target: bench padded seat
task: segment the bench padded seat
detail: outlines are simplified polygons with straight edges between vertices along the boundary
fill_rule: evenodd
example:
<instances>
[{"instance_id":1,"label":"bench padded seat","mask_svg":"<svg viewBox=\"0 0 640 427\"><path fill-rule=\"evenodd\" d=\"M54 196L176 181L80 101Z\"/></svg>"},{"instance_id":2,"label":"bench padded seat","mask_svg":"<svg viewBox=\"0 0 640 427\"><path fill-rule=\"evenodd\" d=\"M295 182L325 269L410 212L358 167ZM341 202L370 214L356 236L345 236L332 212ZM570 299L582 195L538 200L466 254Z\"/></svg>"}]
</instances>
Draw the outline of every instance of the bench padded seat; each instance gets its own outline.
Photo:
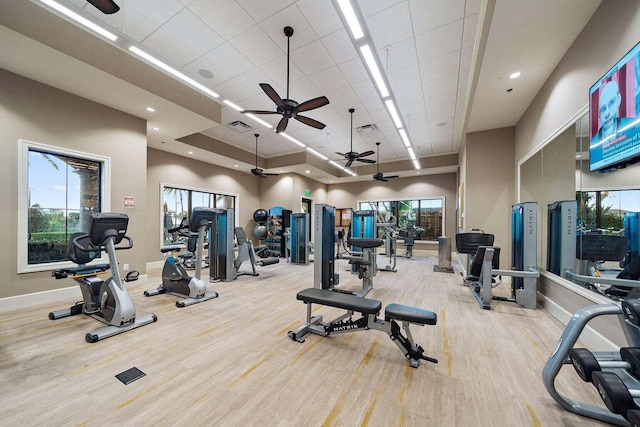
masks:
<instances>
[{"instance_id":1,"label":"bench padded seat","mask_svg":"<svg viewBox=\"0 0 640 427\"><path fill-rule=\"evenodd\" d=\"M314 288L310 288L299 292L297 295L297 299L306 303L312 303L324 305L367 314L377 314L381 311L382 304L380 301L356 296L355 295Z\"/></svg>"},{"instance_id":2,"label":"bench padded seat","mask_svg":"<svg viewBox=\"0 0 640 427\"><path fill-rule=\"evenodd\" d=\"M362 248L373 248L381 246L384 244L384 240L380 239L372 238L351 238L346 241L350 245Z\"/></svg>"},{"instance_id":3,"label":"bench padded seat","mask_svg":"<svg viewBox=\"0 0 640 427\"><path fill-rule=\"evenodd\" d=\"M435 325L437 322L437 314L431 311L409 306L394 303L388 304L385 309L385 321L392 319L424 325Z\"/></svg>"}]
</instances>

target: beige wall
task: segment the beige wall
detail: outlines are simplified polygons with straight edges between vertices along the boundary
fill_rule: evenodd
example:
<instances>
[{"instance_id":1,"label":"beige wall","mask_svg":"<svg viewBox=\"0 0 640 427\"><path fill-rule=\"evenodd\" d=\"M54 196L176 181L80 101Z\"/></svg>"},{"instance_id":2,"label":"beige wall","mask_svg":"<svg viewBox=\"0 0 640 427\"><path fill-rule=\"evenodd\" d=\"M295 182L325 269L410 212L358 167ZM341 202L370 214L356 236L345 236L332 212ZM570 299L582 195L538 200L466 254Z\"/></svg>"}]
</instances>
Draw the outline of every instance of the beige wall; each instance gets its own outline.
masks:
<instances>
[{"instance_id":1,"label":"beige wall","mask_svg":"<svg viewBox=\"0 0 640 427\"><path fill-rule=\"evenodd\" d=\"M50 272L17 274L17 254L16 250L18 213L18 139L22 139L111 158L111 210L115 212L126 212L130 218L128 233L134 240L134 249L118 252L118 260L122 263L128 263L134 269L145 272L146 254L146 169L146 122L142 120L8 72L0 69L0 136L4 155L0 157L2 185L0 191L0 216L4 219L0 224L0 253L3 260L0 264L0 275L3 279L0 288L0 298L65 287L74 286L71 280L53 280ZM124 196L134 196L135 209L124 209Z\"/></svg>"},{"instance_id":2,"label":"beige wall","mask_svg":"<svg viewBox=\"0 0 640 427\"><path fill-rule=\"evenodd\" d=\"M445 197L445 228L444 232L447 237L455 235L456 201L456 186L457 178L455 173L428 175L393 179L383 183L376 181L328 185L327 203L338 208L349 208L356 209L357 201L411 199L441 197Z\"/></svg>"},{"instance_id":3,"label":"beige wall","mask_svg":"<svg viewBox=\"0 0 640 427\"><path fill-rule=\"evenodd\" d=\"M467 231L476 228L495 235L494 245L501 247L500 264L502 268L509 268L511 247L511 207L515 202L515 170L513 165L514 153L514 130L512 127L472 133L466 135L465 156L466 160L464 189L466 202L465 207L465 223L463 228Z\"/></svg>"}]
</instances>

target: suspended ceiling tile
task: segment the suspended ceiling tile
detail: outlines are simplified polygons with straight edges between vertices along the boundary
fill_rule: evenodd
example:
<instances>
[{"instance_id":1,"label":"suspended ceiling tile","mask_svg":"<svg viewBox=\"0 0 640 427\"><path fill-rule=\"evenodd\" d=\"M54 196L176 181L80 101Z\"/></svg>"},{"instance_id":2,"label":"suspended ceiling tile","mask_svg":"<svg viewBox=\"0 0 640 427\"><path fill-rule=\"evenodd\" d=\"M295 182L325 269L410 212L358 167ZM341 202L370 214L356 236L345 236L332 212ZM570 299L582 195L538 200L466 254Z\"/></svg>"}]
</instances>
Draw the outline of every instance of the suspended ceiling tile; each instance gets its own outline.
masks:
<instances>
[{"instance_id":1,"label":"suspended ceiling tile","mask_svg":"<svg viewBox=\"0 0 640 427\"><path fill-rule=\"evenodd\" d=\"M243 54L255 66L259 66L272 60L282 55L280 47L273 42L262 29L260 26L256 25L243 33L228 41L235 49Z\"/></svg>"},{"instance_id":2,"label":"suspended ceiling tile","mask_svg":"<svg viewBox=\"0 0 640 427\"><path fill-rule=\"evenodd\" d=\"M371 82L371 87L374 87L370 80L366 69L359 57L337 65L343 73L345 77L350 84L354 85L360 82L367 81Z\"/></svg>"},{"instance_id":3,"label":"suspended ceiling tile","mask_svg":"<svg viewBox=\"0 0 640 427\"><path fill-rule=\"evenodd\" d=\"M188 9L184 9L164 24L162 28L175 38L198 53L203 54L221 45L224 41L221 37L191 12Z\"/></svg>"},{"instance_id":4,"label":"suspended ceiling tile","mask_svg":"<svg viewBox=\"0 0 640 427\"><path fill-rule=\"evenodd\" d=\"M421 34L415 37L417 52L419 61L423 61L435 58L453 52L458 51L460 47L462 35L462 21L460 20Z\"/></svg>"},{"instance_id":5,"label":"suspended ceiling tile","mask_svg":"<svg viewBox=\"0 0 640 427\"><path fill-rule=\"evenodd\" d=\"M331 104L336 108L340 108L347 107L360 99L358 97L351 86L346 86L330 91L326 91L325 94L329 100Z\"/></svg>"},{"instance_id":6,"label":"suspended ceiling tile","mask_svg":"<svg viewBox=\"0 0 640 427\"><path fill-rule=\"evenodd\" d=\"M143 44L154 56L158 56L166 62L177 67L182 67L196 59L200 54L174 37L162 28L160 28L144 40Z\"/></svg>"},{"instance_id":7,"label":"suspended ceiling tile","mask_svg":"<svg viewBox=\"0 0 640 427\"><path fill-rule=\"evenodd\" d=\"M268 1L260 0L236 0L242 7L255 21L259 23L289 6L294 3L293 0L272 0Z\"/></svg>"},{"instance_id":8,"label":"suspended ceiling tile","mask_svg":"<svg viewBox=\"0 0 640 427\"><path fill-rule=\"evenodd\" d=\"M284 32L284 27L289 26L293 28L294 32L290 39L290 48L293 50L317 40L318 37L304 17L297 6L293 4L261 22L260 25L268 36L272 39L275 44L281 47L282 51L286 53L287 45L287 38Z\"/></svg>"},{"instance_id":9,"label":"suspended ceiling tile","mask_svg":"<svg viewBox=\"0 0 640 427\"><path fill-rule=\"evenodd\" d=\"M413 37L413 28L411 24L411 18L408 3L404 1L371 15L367 16L366 21L368 27L374 44L377 49L383 48L388 45L392 45L399 42Z\"/></svg>"},{"instance_id":10,"label":"suspended ceiling tile","mask_svg":"<svg viewBox=\"0 0 640 427\"><path fill-rule=\"evenodd\" d=\"M286 87L287 77L287 60L286 55L282 55L260 66L261 71L263 72L280 87ZM294 63L289 63L289 77L290 81L295 81L305 77L298 67Z\"/></svg>"},{"instance_id":11,"label":"suspended ceiling tile","mask_svg":"<svg viewBox=\"0 0 640 427\"><path fill-rule=\"evenodd\" d=\"M424 94L425 100L429 100L437 96L457 92L457 84L458 76L454 74L449 76L448 76L425 83L424 88Z\"/></svg>"},{"instance_id":12,"label":"suspended ceiling tile","mask_svg":"<svg viewBox=\"0 0 640 427\"><path fill-rule=\"evenodd\" d=\"M335 63L320 40L316 40L316 41L292 51L291 54L291 59L304 74L308 76L319 71L326 69L334 65Z\"/></svg>"},{"instance_id":13,"label":"suspended ceiling tile","mask_svg":"<svg viewBox=\"0 0 640 427\"><path fill-rule=\"evenodd\" d=\"M474 45L477 28L477 21L478 17L476 13L473 15L468 16L464 19L463 28L463 33L462 48L470 48Z\"/></svg>"},{"instance_id":14,"label":"suspended ceiling tile","mask_svg":"<svg viewBox=\"0 0 640 427\"><path fill-rule=\"evenodd\" d=\"M331 1L305 0L299 0L296 4L307 20L312 27L318 37L323 37L338 30L343 28L342 23Z\"/></svg>"},{"instance_id":15,"label":"suspended ceiling tile","mask_svg":"<svg viewBox=\"0 0 640 427\"><path fill-rule=\"evenodd\" d=\"M406 3L406 0L367 0L363 1L359 1L358 3L363 15L366 17L380 12L391 7L400 3Z\"/></svg>"},{"instance_id":16,"label":"suspended ceiling tile","mask_svg":"<svg viewBox=\"0 0 640 427\"><path fill-rule=\"evenodd\" d=\"M104 14L94 7L89 5L85 0L79 0L79 4L88 5L84 9L100 21L104 22L111 27L120 31L133 40L140 42L149 35L157 28L156 24L131 6L130 1L121 5L121 13L117 14Z\"/></svg>"},{"instance_id":17,"label":"suspended ceiling tile","mask_svg":"<svg viewBox=\"0 0 640 427\"><path fill-rule=\"evenodd\" d=\"M321 41L335 62L338 64L358 58L358 54L350 39L346 29L340 29L322 38Z\"/></svg>"},{"instance_id":18,"label":"suspended ceiling tile","mask_svg":"<svg viewBox=\"0 0 640 427\"><path fill-rule=\"evenodd\" d=\"M397 98L401 98L401 96L396 92L407 87L415 87L420 81L420 72L418 64L397 70L388 73L387 77L392 90ZM420 91L419 86L416 90Z\"/></svg>"},{"instance_id":19,"label":"suspended ceiling tile","mask_svg":"<svg viewBox=\"0 0 640 427\"><path fill-rule=\"evenodd\" d=\"M348 83L338 66L333 66L316 73L309 76L309 80L323 93L329 92L349 85Z\"/></svg>"},{"instance_id":20,"label":"suspended ceiling tile","mask_svg":"<svg viewBox=\"0 0 640 427\"><path fill-rule=\"evenodd\" d=\"M414 40L413 38L409 38L396 43L382 47L378 47L377 52L383 69L387 73L414 65L418 64L417 54Z\"/></svg>"},{"instance_id":21,"label":"suspended ceiling tile","mask_svg":"<svg viewBox=\"0 0 640 427\"><path fill-rule=\"evenodd\" d=\"M432 59L420 62L419 64L423 83L435 80L458 73L458 71L460 60L460 55L459 51L455 51Z\"/></svg>"},{"instance_id":22,"label":"suspended ceiling tile","mask_svg":"<svg viewBox=\"0 0 640 427\"><path fill-rule=\"evenodd\" d=\"M433 30L447 25L460 20L464 17L465 0L449 0L445 1L439 0L408 0L412 15L412 21L416 36L425 32L429 32Z\"/></svg>"},{"instance_id":23,"label":"suspended ceiling tile","mask_svg":"<svg viewBox=\"0 0 640 427\"><path fill-rule=\"evenodd\" d=\"M201 19L218 34L226 40L229 40L253 27L256 23L244 10L236 1L224 0L194 0L189 6L193 13Z\"/></svg>"},{"instance_id":24,"label":"suspended ceiling tile","mask_svg":"<svg viewBox=\"0 0 640 427\"><path fill-rule=\"evenodd\" d=\"M248 71L253 68L253 64L243 55L229 43L225 43L205 55L205 59L217 65L225 73L232 76L238 75Z\"/></svg>"},{"instance_id":25,"label":"suspended ceiling tile","mask_svg":"<svg viewBox=\"0 0 640 427\"><path fill-rule=\"evenodd\" d=\"M199 57L184 67L185 70L194 76L198 76L203 84L213 89L217 85L231 78L231 76L223 71L214 64L206 59L206 57ZM209 79L204 78L199 74L200 70L205 70L213 73L213 77Z\"/></svg>"},{"instance_id":26,"label":"suspended ceiling tile","mask_svg":"<svg viewBox=\"0 0 640 427\"><path fill-rule=\"evenodd\" d=\"M155 24L160 26L174 16L184 8L184 5L177 0L135 0L137 1L127 2L130 6Z\"/></svg>"}]
</instances>

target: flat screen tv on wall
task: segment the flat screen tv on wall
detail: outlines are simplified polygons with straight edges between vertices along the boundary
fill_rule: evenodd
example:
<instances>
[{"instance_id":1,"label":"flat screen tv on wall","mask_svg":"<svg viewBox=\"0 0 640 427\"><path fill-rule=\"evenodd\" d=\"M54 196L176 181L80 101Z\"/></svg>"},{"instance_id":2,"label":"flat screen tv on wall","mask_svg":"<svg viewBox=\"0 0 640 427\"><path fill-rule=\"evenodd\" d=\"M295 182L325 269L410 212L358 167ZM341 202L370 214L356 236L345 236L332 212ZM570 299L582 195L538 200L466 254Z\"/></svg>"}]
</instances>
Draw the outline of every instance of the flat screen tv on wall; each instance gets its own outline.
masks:
<instances>
[{"instance_id":1,"label":"flat screen tv on wall","mask_svg":"<svg viewBox=\"0 0 640 427\"><path fill-rule=\"evenodd\" d=\"M640 43L638 43L599 79L589 89L590 169L591 172L609 172L625 167L630 164L640 161Z\"/></svg>"}]
</instances>

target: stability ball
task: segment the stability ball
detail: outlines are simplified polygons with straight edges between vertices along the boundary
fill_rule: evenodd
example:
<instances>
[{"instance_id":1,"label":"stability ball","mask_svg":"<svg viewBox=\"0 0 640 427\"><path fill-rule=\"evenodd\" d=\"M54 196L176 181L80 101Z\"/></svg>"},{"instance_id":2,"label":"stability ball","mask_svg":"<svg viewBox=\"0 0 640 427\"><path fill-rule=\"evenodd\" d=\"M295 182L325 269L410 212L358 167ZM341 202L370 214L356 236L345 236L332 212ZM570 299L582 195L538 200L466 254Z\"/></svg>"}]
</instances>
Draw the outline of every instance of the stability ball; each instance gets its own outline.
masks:
<instances>
[{"instance_id":1,"label":"stability ball","mask_svg":"<svg viewBox=\"0 0 640 427\"><path fill-rule=\"evenodd\" d=\"M259 224L263 224L267 222L268 216L268 212L264 209L258 209L254 212L253 217L254 221Z\"/></svg>"},{"instance_id":2,"label":"stability ball","mask_svg":"<svg viewBox=\"0 0 640 427\"><path fill-rule=\"evenodd\" d=\"M256 225L258 226L254 227L253 233L255 238L259 240L265 240L267 236L267 227L264 225Z\"/></svg>"}]
</instances>

